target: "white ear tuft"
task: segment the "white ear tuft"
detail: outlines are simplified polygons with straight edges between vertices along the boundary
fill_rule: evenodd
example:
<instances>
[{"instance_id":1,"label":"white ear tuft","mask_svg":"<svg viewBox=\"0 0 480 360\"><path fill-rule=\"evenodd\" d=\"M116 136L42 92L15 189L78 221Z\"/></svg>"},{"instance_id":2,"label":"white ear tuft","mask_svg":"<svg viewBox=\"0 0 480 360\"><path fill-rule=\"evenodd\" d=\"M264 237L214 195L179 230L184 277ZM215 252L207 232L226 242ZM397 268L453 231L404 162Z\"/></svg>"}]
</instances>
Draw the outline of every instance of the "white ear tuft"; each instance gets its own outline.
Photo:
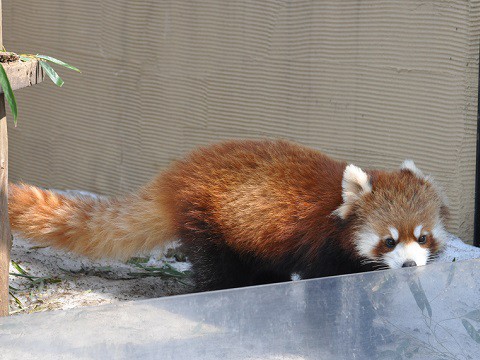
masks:
<instances>
[{"instance_id":1,"label":"white ear tuft","mask_svg":"<svg viewBox=\"0 0 480 360\"><path fill-rule=\"evenodd\" d=\"M350 199L355 200L359 197L365 193L371 192L372 188L368 176L362 169L352 164L346 167L344 171L342 183L342 187L343 191L342 196L345 202Z\"/></svg>"},{"instance_id":2,"label":"white ear tuft","mask_svg":"<svg viewBox=\"0 0 480 360\"><path fill-rule=\"evenodd\" d=\"M421 170L416 167L415 163L411 160L407 159L401 165L400 169L409 171L419 178L423 179L426 177L425 176Z\"/></svg>"},{"instance_id":3,"label":"white ear tuft","mask_svg":"<svg viewBox=\"0 0 480 360\"><path fill-rule=\"evenodd\" d=\"M360 168L350 163L344 170L342 182L342 194L343 202L341 206L333 212L344 220L346 218L353 203L365 194L372 192L372 187L368 175Z\"/></svg>"}]
</instances>

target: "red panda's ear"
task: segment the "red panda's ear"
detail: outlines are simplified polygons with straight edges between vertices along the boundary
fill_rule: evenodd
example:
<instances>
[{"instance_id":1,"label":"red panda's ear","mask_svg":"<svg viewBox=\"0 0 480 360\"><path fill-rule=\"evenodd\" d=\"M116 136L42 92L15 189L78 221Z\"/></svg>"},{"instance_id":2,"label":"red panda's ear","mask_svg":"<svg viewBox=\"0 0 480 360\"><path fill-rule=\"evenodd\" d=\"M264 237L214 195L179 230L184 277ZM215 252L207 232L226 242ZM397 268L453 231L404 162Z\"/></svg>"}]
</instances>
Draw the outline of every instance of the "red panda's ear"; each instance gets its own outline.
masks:
<instances>
[{"instance_id":1,"label":"red panda's ear","mask_svg":"<svg viewBox=\"0 0 480 360\"><path fill-rule=\"evenodd\" d=\"M333 212L333 213L343 219L347 217L353 204L362 196L372 191L372 186L368 174L358 167L352 164L346 167L343 174L342 185L342 194L343 202L341 206Z\"/></svg>"},{"instance_id":2,"label":"red panda's ear","mask_svg":"<svg viewBox=\"0 0 480 360\"><path fill-rule=\"evenodd\" d=\"M434 188L438 195L442 203L442 214L448 214L448 199L445 194L442 188L434 179L431 175L426 175L420 170L416 166L412 160L405 160L400 167L401 171L409 171L418 178L424 180L428 183Z\"/></svg>"},{"instance_id":3,"label":"red panda's ear","mask_svg":"<svg viewBox=\"0 0 480 360\"><path fill-rule=\"evenodd\" d=\"M410 172L417 177L421 179L425 179L426 177L421 170L416 167L415 163L411 160L407 159L401 164L400 168L401 170L405 170Z\"/></svg>"}]
</instances>

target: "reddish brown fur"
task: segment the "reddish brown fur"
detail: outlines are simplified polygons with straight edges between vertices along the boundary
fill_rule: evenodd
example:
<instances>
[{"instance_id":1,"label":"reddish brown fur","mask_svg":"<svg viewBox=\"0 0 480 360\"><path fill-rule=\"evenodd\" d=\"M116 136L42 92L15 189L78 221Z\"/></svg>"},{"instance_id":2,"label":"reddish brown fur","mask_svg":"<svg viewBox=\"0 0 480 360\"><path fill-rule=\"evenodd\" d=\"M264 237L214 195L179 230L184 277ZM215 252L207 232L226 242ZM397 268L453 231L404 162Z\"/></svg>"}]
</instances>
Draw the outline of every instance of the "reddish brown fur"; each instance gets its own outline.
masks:
<instances>
[{"instance_id":1,"label":"reddish brown fur","mask_svg":"<svg viewBox=\"0 0 480 360\"><path fill-rule=\"evenodd\" d=\"M328 238L332 232L336 231L335 220L330 214L341 204L341 184L343 171L346 164L331 159L317 151L283 141L243 142L229 142L197 150L185 160L178 162L158 180L161 188L165 188L165 193L170 194L168 205L175 218L177 227L188 226L196 219L213 229L221 229L222 237L217 241L222 241L238 252L254 254L273 261L286 254L293 253L302 248L308 248L308 253L315 254L323 244L322 239ZM200 230L192 224L194 232Z\"/></svg>"},{"instance_id":2,"label":"reddish brown fur","mask_svg":"<svg viewBox=\"0 0 480 360\"><path fill-rule=\"evenodd\" d=\"M413 235L415 226L422 224L423 230L430 233L434 229L436 219L445 220L448 214L448 210L432 184L425 180L419 179L409 171L402 171L394 173L371 171L372 182L376 185L374 191L370 194L365 195L358 204L356 215L360 217L368 215L369 223L379 236L385 239L391 236L388 230L391 226L398 230L400 242L406 244L418 241ZM426 243L422 246L430 249L432 253L437 253L440 249L439 244L429 235ZM373 253L377 257L392 250L386 246L384 242L380 242Z\"/></svg>"},{"instance_id":3,"label":"reddish brown fur","mask_svg":"<svg viewBox=\"0 0 480 360\"><path fill-rule=\"evenodd\" d=\"M439 207L444 208L434 188L426 181L418 179L409 171L390 173L375 171L368 172L374 190L343 210L348 216L341 218L332 214L342 205L342 180L346 164L336 161L317 151L284 141L230 141L196 150L185 159L175 163L137 193L122 199L113 200L80 198L70 198L29 186L11 186L9 212L13 229L44 244L52 245L94 257L109 256L125 258L138 251L147 250L179 236L185 245L199 283L204 283L206 289L211 289L285 280L295 271L306 277L328 275L365 270L356 251L353 237L359 226L367 221L380 234L391 226L396 226L405 240L413 231L412 227L420 221L429 227ZM385 249L380 247L374 251L380 255ZM391 224L391 218L398 219L398 224Z\"/></svg>"},{"instance_id":4,"label":"reddish brown fur","mask_svg":"<svg viewBox=\"0 0 480 360\"><path fill-rule=\"evenodd\" d=\"M11 184L9 192L9 215L13 231L19 231L25 236L42 244L58 247L92 257L113 257L126 259L137 252L148 250L172 239L175 235L169 214L163 210L157 198L153 196L152 189L147 186L136 194L120 199L96 199L85 197L69 197L34 187L25 185L18 186Z\"/></svg>"}]
</instances>

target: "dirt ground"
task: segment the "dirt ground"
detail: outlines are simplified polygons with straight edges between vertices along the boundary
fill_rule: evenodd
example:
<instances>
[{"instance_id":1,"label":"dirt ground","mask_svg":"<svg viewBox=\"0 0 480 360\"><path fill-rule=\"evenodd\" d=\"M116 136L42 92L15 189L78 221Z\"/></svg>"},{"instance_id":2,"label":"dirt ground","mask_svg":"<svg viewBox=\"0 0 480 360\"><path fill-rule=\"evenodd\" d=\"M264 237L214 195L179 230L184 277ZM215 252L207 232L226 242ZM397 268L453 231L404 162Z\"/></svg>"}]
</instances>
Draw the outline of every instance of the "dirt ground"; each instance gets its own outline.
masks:
<instances>
[{"instance_id":1,"label":"dirt ground","mask_svg":"<svg viewBox=\"0 0 480 360\"><path fill-rule=\"evenodd\" d=\"M164 249L144 258L135 258L127 263L109 260L95 261L49 248L40 248L20 238L14 238L11 255L12 263L10 267L11 274L10 279L10 311L12 315L17 314L104 304L133 300L152 298L185 293L191 291L191 284L188 277L190 264L183 260L174 246Z\"/></svg>"}]
</instances>

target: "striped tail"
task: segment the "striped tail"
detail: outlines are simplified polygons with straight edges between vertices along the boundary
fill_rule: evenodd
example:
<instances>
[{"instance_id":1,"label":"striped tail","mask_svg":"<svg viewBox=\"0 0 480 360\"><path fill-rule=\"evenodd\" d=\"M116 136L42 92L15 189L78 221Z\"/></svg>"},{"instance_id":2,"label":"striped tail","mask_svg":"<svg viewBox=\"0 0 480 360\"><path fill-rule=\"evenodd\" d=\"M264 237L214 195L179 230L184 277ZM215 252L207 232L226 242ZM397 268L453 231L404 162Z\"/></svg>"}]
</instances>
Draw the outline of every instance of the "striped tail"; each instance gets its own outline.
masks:
<instances>
[{"instance_id":1,"label":"striped tail","mask_svg":"<svg viewBox=\"0 0 480 360\"><path fill-rule=\"evenodd\" d=\"M29 239L39 244L56 247L94 258L107 257L113 258L126 259L137 253L150 250L155 247L160 246L175 238L175 232L173 224L167 212L152 192L145 188L138 193L121 199L92 198L83 196L67 196L28 185L17 185L11 184L9 192L9 214L12 230Z\"/></svg>"}]
</instances>

